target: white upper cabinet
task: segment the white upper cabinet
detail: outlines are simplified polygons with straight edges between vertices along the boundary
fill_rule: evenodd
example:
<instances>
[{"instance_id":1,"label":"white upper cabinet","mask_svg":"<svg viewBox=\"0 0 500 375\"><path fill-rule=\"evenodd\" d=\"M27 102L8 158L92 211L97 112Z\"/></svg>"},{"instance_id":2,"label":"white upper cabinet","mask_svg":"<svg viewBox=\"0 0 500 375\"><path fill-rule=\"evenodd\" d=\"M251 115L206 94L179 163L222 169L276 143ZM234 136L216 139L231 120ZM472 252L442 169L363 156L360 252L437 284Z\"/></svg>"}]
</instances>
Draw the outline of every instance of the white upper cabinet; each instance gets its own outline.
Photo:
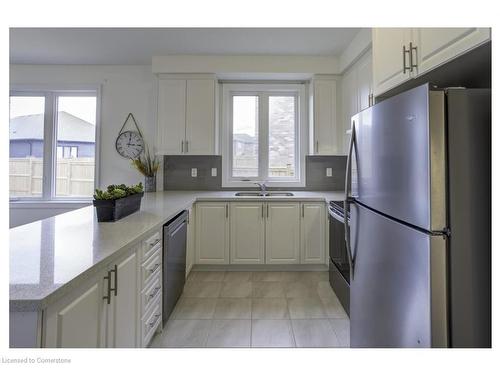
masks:
<instances>
[{"instance_id":1,"label":"white upper cabinet","mask_svg":"<svg viewBox=\"0 0 500 375\"><path fill-rule=\"evenodd\" d=\"M182 79L182 74L178 79L169 74L169 78L160 78L158 82L158 110L157 114L158 130L157 148L159 154L180 155L206 155L215 154L215 78Z\"/></svg>"},{"instance_id":2,"label":"white upper cabinet","mask_svg":"<svg viewBox=\"0 0 500 375\"><path fill-rule=\"evenodd\" d=\"M372 59L371 52L364 55L356 64L357 82L358 112L363 110L374 104L373 103L373 90L372 67Z\"/></svg>"},{"instance_id":3,"label":"white upper cabinet","mask_svg":"<svg viewBox=\"0 0 500 375\"><path fill-rule=\"evenodd\" d=\"M265 262L265 220L264 216L265 210L265 204L262 202L236 202L230 204L230 264L261 264Z\"/></svg>"},{"instance_id":4,"label":"white upper cabinet","mask_svg":"<svg viewBox=\"0 0 500 375\"><path fill-rule=\"evenodd\" d=\"M372 64L371 51L367 51L346 71L342 77L342 92L341 96L342 100L342 122L339 127L340 132L339 137L341 142L340 147L340 152L346 153L348 147L350 136L349 131L351 127L351 117L357 113L373 104Z\"/></svg>"},{"instance_id":5,"label":"white upper cabinet","mask_svg":"<svg viewBox=\"0 0 500 375\"><path fill-rule=\"evenodd\" d=\"M335 79L315 78L312 81L313 89L312 87L313 99L312 97L313 125L312 150L311 154L324 155L331 155L337 153L337 128L336 124L337 112L337 82Z\"/></svg>"},{"instance_id":6,"label":"white upper cabinet","mask_svg":"<svg viewBox=\"0 0 500 375\"><path fill-rule=\"evenodd\" d=\"M229 203L220 202L208 202L206 203L198 203L196 206L196 222L195 229L196 233L195 248L195 264L229 264Z\"/></svg>"},{"instance_id":7,"label":"white upper cabinet","mask_svg":"<svg viewBox=\"0 0 500 375\"><path fill-rule=\"evenodd\" d=\"M373 64L373 79L375 96L379 95L410 79L425 73L482 44L491 38L490 28L375 28L372 32Z\"/></svg>"},{"instance_id":8,"label":"white upper cabinet","mask_svg":"<svg viewBox=\"0 0 500 375\"><path fill-rule=\"evenodd\" d=\"M299 203L288 202L290 203L267 203L266 208L266 264L295 264L300 263L300 226Z\"/></svg>"},{"instance_id":9,"label":"white upper cabinet","mask_svg":"<svg viewBox=\"0 0 500 375\"><path fill-rule=\"evenodd\" d=\"M186 116L186 80L167 79L158 81L158 144L157 146L159 154L182 154L186 134L185 130Z\"/></svg>"},{"instance_id":10,"label":"white upper cabinet","mask_svg":"<svg viewBox=\"0 0 500 375\"><path fill-rule=\"evenodd\" d=\"M210 155L215 153L215 81L208 79L200 80L187 80L186 87L187 87L186 106L186 134L184 152L191 155Z\"/></svg>"},{"instance_id":11,"label":"white upper cabinet","mask_svg":"<svg viewBox=\"0 0 500 375\"><path fill-rule=\"evenodd\" d=\"M418 69L419 74L426 72L481 44L490 39L490 29L486 28L420 28L415 31L416 36L415 39L417 43Z\"/></svg>"},{"instance_id":12,"label":"white upper cabinet","mask_svg":"<svg viewBox=\"0 0 500 375\"><path fill-rule=\"evenodd\" d=\"M372 32L373 64L373 72L374 94L377 95L390 89L406 81L411 78L410 59L409 45L412 40L412 29L408 28L374 28Z\"/></svg>"}]
</instances>

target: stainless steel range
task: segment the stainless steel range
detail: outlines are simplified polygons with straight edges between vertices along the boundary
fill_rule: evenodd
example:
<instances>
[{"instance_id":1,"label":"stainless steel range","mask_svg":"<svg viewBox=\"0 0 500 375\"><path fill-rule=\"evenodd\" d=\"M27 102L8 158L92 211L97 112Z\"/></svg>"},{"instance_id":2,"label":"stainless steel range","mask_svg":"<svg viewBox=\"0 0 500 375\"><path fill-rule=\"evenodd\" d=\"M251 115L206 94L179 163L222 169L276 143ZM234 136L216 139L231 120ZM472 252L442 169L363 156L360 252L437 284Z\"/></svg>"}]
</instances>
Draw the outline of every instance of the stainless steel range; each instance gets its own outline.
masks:
<instances>
[{"instance_id":1,"label":"stainless steel range","mask_svg":"<svg viewBox=\"0 0 500 375\"><path fill-rule=\"evenodd\" d=\"M349 314L350 292L350 270L345 238L345 230L343 201L331 201L328 208L329 216L329 253L330 257L329 266L329 276L330 284L335 292L346 312ZM349 224L349 212L347 215Z\"/></svg>"}]
</instances>

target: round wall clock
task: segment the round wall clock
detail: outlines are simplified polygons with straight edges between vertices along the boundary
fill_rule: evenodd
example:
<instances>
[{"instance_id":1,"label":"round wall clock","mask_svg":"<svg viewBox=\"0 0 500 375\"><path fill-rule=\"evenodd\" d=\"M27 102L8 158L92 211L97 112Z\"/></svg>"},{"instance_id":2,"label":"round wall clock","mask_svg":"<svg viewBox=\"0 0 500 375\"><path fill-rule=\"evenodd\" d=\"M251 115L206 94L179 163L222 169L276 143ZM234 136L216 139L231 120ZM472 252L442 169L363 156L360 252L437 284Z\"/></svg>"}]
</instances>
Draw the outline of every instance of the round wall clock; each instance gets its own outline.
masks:
<instances>
[{"instance_id":1,"label":"round wall clock","mask_svg":"<svg viewBox=\"0 0 500 375\"><path fill-rule=\"evenodd\" d=\"M142 152L144 148L144 142L142 136L138 132L132 131L127 131L120 133L116 140L115 146L117 151L121 156L132 159L136 159Z\"/></svg>"}]
</instances>

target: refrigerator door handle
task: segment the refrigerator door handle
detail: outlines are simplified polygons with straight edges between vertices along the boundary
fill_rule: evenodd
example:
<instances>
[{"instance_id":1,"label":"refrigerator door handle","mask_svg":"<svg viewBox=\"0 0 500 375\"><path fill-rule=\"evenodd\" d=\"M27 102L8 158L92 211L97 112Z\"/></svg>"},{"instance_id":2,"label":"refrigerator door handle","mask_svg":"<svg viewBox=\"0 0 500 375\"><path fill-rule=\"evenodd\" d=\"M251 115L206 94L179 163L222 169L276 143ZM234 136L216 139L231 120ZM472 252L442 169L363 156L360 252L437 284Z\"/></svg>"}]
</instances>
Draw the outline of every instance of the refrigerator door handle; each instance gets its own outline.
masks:
<instances>
[{"instance_id":1,"label":"refrigerator door handle","mask_svg":"<svg viewBox=\"0 0 500 375\"><path fill-rule=\"evenodd\" d=\"M356 139L355 122L353 121L351 129L351 136L349 144L346 169L345 186L344 214L344 230L346 246L351 278L351 282L354 278L354 260L352 254L350 239L350 231L348 219L348 209L349 203L354 200L351 194L351 177L352 155L353 150Z\"/></svg>"}]
</instances>

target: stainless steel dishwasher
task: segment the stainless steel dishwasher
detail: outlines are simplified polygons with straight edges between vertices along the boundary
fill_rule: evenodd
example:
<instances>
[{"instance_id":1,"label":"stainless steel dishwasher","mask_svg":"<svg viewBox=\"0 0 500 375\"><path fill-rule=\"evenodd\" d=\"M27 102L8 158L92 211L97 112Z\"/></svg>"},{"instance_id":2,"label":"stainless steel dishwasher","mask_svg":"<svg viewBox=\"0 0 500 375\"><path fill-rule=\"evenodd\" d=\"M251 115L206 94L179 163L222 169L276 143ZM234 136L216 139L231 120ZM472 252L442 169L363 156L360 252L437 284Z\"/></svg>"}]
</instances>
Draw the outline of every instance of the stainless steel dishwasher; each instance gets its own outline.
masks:
<instances>
[{"instance_id":1,"label":"stainless steel dishwasher","mask_svg":"<svg viewBox=\"0 0 500 375\"><path fill-rule=\"evenodd\" d=\"M188 211L183 211L166 223L163 228L163 318L163 322L167 321L183 291L185 281L186 259L187 227Z\"/></svg>"}]
</instances>

